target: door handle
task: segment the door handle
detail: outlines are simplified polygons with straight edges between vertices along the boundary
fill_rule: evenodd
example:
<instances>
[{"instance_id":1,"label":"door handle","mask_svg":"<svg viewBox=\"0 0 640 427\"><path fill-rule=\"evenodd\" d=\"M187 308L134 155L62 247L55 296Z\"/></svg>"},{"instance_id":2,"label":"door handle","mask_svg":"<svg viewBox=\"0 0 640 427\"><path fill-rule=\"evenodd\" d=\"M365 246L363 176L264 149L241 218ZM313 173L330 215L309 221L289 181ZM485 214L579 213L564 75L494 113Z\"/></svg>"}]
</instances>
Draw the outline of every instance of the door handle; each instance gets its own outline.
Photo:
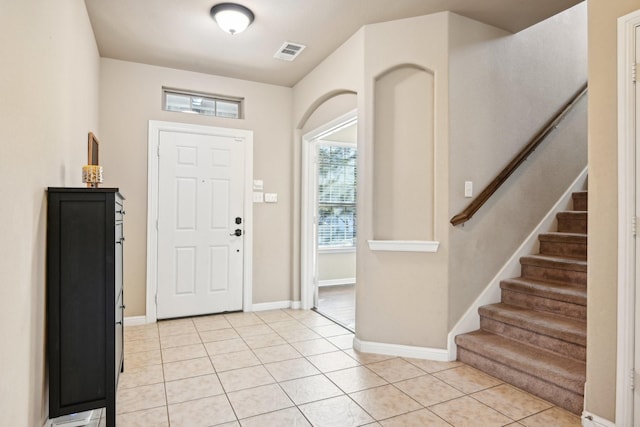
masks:
<instances>
[{"instance_id":1,"label":"door handle","mask_svg":"<svg viewBox=\"0 0 640 427\"><path fill-rule=\"evenodd\" d=\"M242 236L242 231L241 229L237 229L233 232L235 233L230 234L230 236Z\"/></svg>"}]
</instances>

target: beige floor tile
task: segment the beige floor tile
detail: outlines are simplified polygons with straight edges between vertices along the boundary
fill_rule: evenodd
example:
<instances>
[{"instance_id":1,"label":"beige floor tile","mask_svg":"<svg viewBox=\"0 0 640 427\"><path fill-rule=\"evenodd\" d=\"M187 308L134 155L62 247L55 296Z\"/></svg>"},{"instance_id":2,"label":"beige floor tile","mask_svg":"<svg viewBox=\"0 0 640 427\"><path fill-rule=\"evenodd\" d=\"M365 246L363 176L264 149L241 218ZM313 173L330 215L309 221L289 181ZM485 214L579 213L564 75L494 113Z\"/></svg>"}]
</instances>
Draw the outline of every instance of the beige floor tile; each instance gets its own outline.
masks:
<instances>
[{"instance_id":1,"label":"beige floor tile","mask_svg":"<svg viewBox=\"0 0 640 427\"><path fill-rule=\"evenodd\" d=\"M234 421L232 422L220 424L218 424L214 427L241 427L240 423L238 421Z\"/></svg>"},{"instance_id":2,"label":"beige floor tile","mask_svg":"<svg viewBox=\"0 0 640 427\"><path fill-rule=\"evenodd\" d=\"M251 325L247 326L235 327L235 329L239 335L243 338L250 337L258 335L269 334L274 333L273 329L271 329L268 325L260 323L262 324Z\"/></svg>"},{"instance_id":3,"label":"beige floor tile","mask_svg":"<svg viewBox=\"0 0 640 427\"><path fill-rule=\"evenodd\" d=\"M351 399L346 395L310 403L298 407L315 427L354 427L376 421Z\"/></svg>"},{"instance_id":4,"label":"beige floor tile","mask_svg":"<svg viewBox=\"0 0 640 427\"><path fill-rule=\"evenodd\" d=\"M418 403L392 385L388 385L349 394L349 396L377 420L384 419L420 409L422 408Z\"/></svg>"},{"instance_id":5,"label":"beige floor tile","mask_svg":"<svg viewBox=\"0 0 640 427\"><path fill-rule=\"evenodd\" d=\"M259 366L249 367L230 371L222 372L218 374L220 380L224 388L227 393L234 391L265 385L274 383L275 381L266 369L261 365Z\"/></svg>"},{"instance_id":6,"label":"beige floor tile","mask_svg":"<svg viewBox=\"0 0 640 427\"><path fill-rule=\"evenodd\" d=\"M433 373L461 366L464 365L460 362L456 361L446 362L435 361L422 359L408 358L403 358L408 362L429 373Z\"/></svg>"},{"instance_id":7,"label":"beige floor tile","mask_svg":"<svg viewBox=\"0 0 640 427\"><path fill-rule=\"evenodd\" d=\"M343 351L348 355L364 365L378 362L382 361L397 358L394 356L385 355L370 353L360 352L354 349L347 349Z\"/></svg>"},{"instance_id":8,"label":"beige floor tile","mask_svg":"<svg viewBox=\"0 0 640 427\"><path fill-rule=\"evenodd\" d=\"M167 348L162 348L162 359L163 363L167 363L184 360L192 359L196 358L207 357L208 355L203 344L200 343L196 344Z\"/></svg>"},{"instance_id":9,"label":"beige floor tile","mask_svg":"<svg viewBox=\"0 0 640 427\"><path fill-rule=\"evenodd\" d=\"M317 315L313 316L305 317L298 320L307 327L311 327L313 328L323 326L335 325L335 323L328 319L320 315L315 314Z\"/></svg>"},{"instance_id":10,"label":"beige floor tile","mask_svg":"<svg viewBox=\"0 0 640 427\"><path fill-rule=\"evenodd\" d=\"M165 381L171 381L186 378L210 374L215 373L209 357L201 358L168 363L163 365L164 369Z\"/></svg>"},{"instance_id":11,"label":"beige floor tile","mask_svg":"<svg viewBox=\"0 0 640 427\"><path fill-rule=\"evenodd\" d=\"M194 328L194 332L192 333L176 335L171 335L160 338L161 346L163 349L167 348L183 346L192 345L202 343L199 335Z\"/></svg>"},{"instance_id":12,"label":"beige floor tile","mask_svg":"<svg viewBox=\"0 0 640 427\"><path fill-rule=\"evenodd\" d=\"M222 395L170 405L168 408L170 423L171 427L206 427L227 422L235 421L236 419L234 412L226 396Z\"/></svg>"},{"instance_id":13,"label":"beige floor tile","mask_svg":"<svg viewBox=\"0 0 640 427\"><path fill-rule=\"evenodd\" d=\"M546 427L550 426L557 427L581 427L581 422L580 417L557 407L553 407L540 413L518 421L519 423L527 427Z\"/></svg>"},{"instance_id":14,"label":"beige floor tile","mask_svg":"<svg viewBox=\"0 0 640 427\"><path fill-rule=\"evenodd\" d=\"M315 375L321 373L309 362L303 358L295 359L271 363L264 365L265 367L275 379L275 380L279 382Z\"/></svg>"},{"instance_id":15,"label":"beige floor tile","mask_svg":"<svg viewBox=\"0 0 640 427\"><path fill-rule=\"evenodd\" d=\"M357 366L355 367L327 373L326 376L337 385L346 393L351 393L370 388L386 385L388 382L364 366Z\"/></svg>"},{"instance_id":16,"label":"beige floor tile","mask_svg":"<svg viewBox=\"0 0 640 427\"><path fill-rule=\"evenodd\" d=\"M168 404L172 404L209 397L215 396L225 393L220 382L215 374L201 376L166 382L166 394Z\"/></svg>"},{"instance_id":17,"label":"beige floor tile","mask_svg":"<svg viewBox=\"0 0 640 427\"><path fill-rule=\"evenodd\" d=\"M300 319L314 317L322 317L314 311L313 310L291 309L284 309L282 310L293 318L298 319Z\"/></svg>"},{"instance_id":18,"label":"beige floor tile","mask_svg":"<svg viewBox=\"0 0 640 427\"><path fill-rule=\"evenodd\" d=\"M176 335L188 335L198 333L192 321L186 321L182 322L166 324L163 322L159 323L159 334L161 339Z\"/></svg>"},{"instance_id":19,"label":"beige floor tile","mask_svg":"<svg viewBox=\"0 0 640 427\"><path fill-rule=\"evenodd\" d=\"M118 382L118 389L124 389L153 384L160 383L164 381L162 365L152 365L143 367L127 369L120 374Z\"/></svg>"},{"instance_id":20,"label":"beige floor tile","mask_svg":"<svg viewBox=\"0 0 640 427\"><path fill-rule=\"evenodd\" d=\"M257 316L253 313L234 313L225 315L226 320L235 328L246 326L264 324L264 322Z\"/></svg>"},{"instance_id":21,"label":"beige floor tile","mask_svg":"<svg viewBox=\"0 0 640 427\"><path fill-rule=\"evenodd\" d=\"M126 370L139 368L154 365L162 364L161 351L159 350L152 350L150 351L138 352L125 354L125 359L124 363Z\"/></svg>"},{"instance_id":22,"label":"beige floor tile","mask_svg":"<svg viewBox=\"0 0 640 427\"><path fill-rule=\"evenodd\" d=\"M470 396L516 421L540 412L553 406L553 405L530 394L526 393L506 384L504 384L476 393Z\"/></svg>"},{"instance_id":23,"label":"beige floor tile","mask_svg":"<svg viewBox=\"0 0 640 427\"><path fill-rule=\"evenodd\" d=\"M235 339L226 340L222 341L208 342L204 344L207 351L210 356L241 351L249 350L249 348L244 341L240 337Z\"/></svg>"},{"instance_id":24,"label":"beige floor tile","mask_svg":"<svg viewBox=\"0 0 640 427\"><path fill-rule=\"evenodd\" d=\"M327 339L333 344L339 348L343 350L348 350L353 349L353 344L354 334L349 333L351 334L347 334L329 337Z\"/></svg>"},{"instance_id":25,"label":"beige floor tile","mask_svg":"<svg viewBox=\"0 0 640 427\"><path fill-rule=\"evenodd\" d=\"M478 420L482 420L482 427L496 427L505 425L514 422L512 420L489 407L469 397L466 396L435 405L429 408L433 412L446 421L458 427L478 427ZM549 424L548 427L555 424Z\"/></svg>"},{"instance_id":26,"label":"beige floor tile","mask_svg":"<svg viewBox=\"0 0 640 427\"><path fill-rule=\"evenodd\" d=\"M146 352L156 350L160 350L160 340L156 338L152 339L137 340L134 342L124 344L124 350L125 358L130 354L140 352Z\"/></svg>"},{"instance_id":27,"label":"beige floor tile","mask_svg":"<svg viewBox=\"0 0 640 427\"><path fill-rule=\"evenodd\" d=\"M307 359L318 368L321 372L329 372L348 368L356 366L359 366L359 363L341 351L336 352L326 353L307 357Z\"/></svg>"},{"instance_id":28,"label":"beige floor tile","mask_svg":"<svg viewBox=\"0 0 640 427\"><path fill-rule=\"evenodd\" d=\"M300 328L284 330L285 331L278 331L279 335L287 341L291 343L295 342L312 340L321 338L322 337L310 329L305 327L305 329Z\"/></svg>"},{"instance_id":29,"label":"beige floor tile","mask_svg":"<svg viewBox=\"0 0 640 427\"><path fill-rule=\"evenodd\" d=\"M231 324L225 319L223 315L213 315L211 316L197 317L193 319L193 322L199 332L209 331L214 330L232 328Z\"/></svg>"},{"instance_id":30,"label":"beige floor tile","mask_svg":"<svg viewBox=\"0 0 640 427\"><path fill-rule=\"evenodd\" d=\"M429 406L440 403L463 396L463 393L440 380L430 375L426 375L395 383L395 386L424 406Z\"/></svg>"},{"instance_id":31,"label":"beige floor tile","mask_svg":"<svg viewBox=\"0 0 640 427\"><path fill-rule=\"evenodd\" d=\"M239 419L246 418L279 410L294 406L292 402L278 385L273 384L264 386L247 389L229 393L228 397Z\"/></svg>"},{"instance_id":32,"label":"beige floor tile","mask_svg":"<svg viewBox=\"0 0 640 427\"><path fill-rule=\"evenodd\" d=\"M268 324L274 331L279 332L294 329L309 329L305 325L294 319L286 320L270 323Z\"/></svg>"},{"instance_id":33,"label":"beige floor tile","mask_svg":"<svg viewBox=\"0 0 640 427\"><path fill-rule=\"evenodd\" d=\"M167 408L166 406L156 408L123 414L117 415L117 427L169 427Z\"/></svg>"},{"instance_id":34,"label":"beige floor tile","mask_svg":"<svg viewBox=\"0 0 640 427\"><path fill-rule=\"evenodd\" d=\"M368 364L367 367L375 372L389 382L395 382L417 377L425 374L425 372L400 358L393 358L395 359L390 359L379 362Z\"/></svg>"},{"instance_id":35,"label":"beige floor tile","mask_svg":"<svg viewBox=\"0 0 640 427\"><path fill-rule=\"evenodd\" d=\"M199 332L202 342L206 343L208 342L221 341L241 338L233 328L223 328L225 329L208 330Z\"/></svg>"},{"instance_id":36,"label":"beige floor tile","mask_svg":"<svg viewBox=\"0 0 640 427\"><path fill-rule=\"evenodd\" d=\"M302 357L290 344L282 345L255 349L254 352L259 359L260 359L262 363L269 363L298 358Z\"/></svg>"},{"instance_id":37,"label":"beige floor tile","mask_svg":"<svg viewBox=\"0 0 640 427\"><path fill-rule=\"evenodd\" d=\"M242 427L311 427L311 426L300 411L297 408L293 407L245 419L242 420Z\"/></svg>"},{"instance_id":38,"label":"beige floor tile","mask_svg":"<svg viewBox=\"0 0 640 427\"><path fill-rule=\"evenodd\" d=\"M316 333L323 337L331 337L348 334L353 334L348 330L336 324L332 323L327 325L315 326L311 327Z\"/></svg>"},{"instance_id":39,"label":"beige floor tile","mask_svg":"<svg viewBox=\"0 0 640 427\"><path fill-rule=\"evenodd\" d=\"M433 375L464 393L469 394L501 384L501 381L469 366L465 365L462 366L435 373Z\"/></svg>"},{"instance_id":40,"label":"beige floor tile","mask_svg":"<svg viewBox=\"0 0 640 427\"><path fill-rule=\"evenodd\" d=\"M405 414L382 421L379 423L384 427L423 427L427 426L432 427L451 427L451 425L427 409L422 409L417 411ZM476 425L480 427L481 423Z\"/></svg>"},{"instance_id":41,"label":"beige floor tile","mask_svg":"<svg viewBox=\"0 0 640 427\"><path fill-rule=\"evenodd\" d=\"M230 370L244 368L262 364L251 350L244 350L244 351L215 355L211 356L211 360L217 373L218 372L222 372Z\"/></svg>"},{"instance_id":42,"label":"beige floor tile","mask_svg":"<svg viewBox=\"0 0 640 427\"><path fill-rule=\"evenodd\" d=\"M291 342L291 345L304 356L310 356L325 353L334 352L340 350L324 338L310 340L295 342Z\"/></svg>"},{"instance_id":43,"label":"beige floor tile","mask_svg":"<svg viewBox=\"0 0 640 427\"><path fill-rule=\"evenodd\" d=\"M291 316L285 312L281 310L271 310L267 311L254 312L255 314L268 324L281 321L293 320Z\"/></svg>"},{"instance_id":44,"label":"beige floor tile","mask_svg":"<svg viewBox=\"0 0 640 427\"><path fill-rule=\"evenodd\" d=\"M131 341L145 339L154 339L159 338L159 335L157 325L153 324L148 325L144 325L127 327L124 328L124 337L126 342Z\"/></svg>"},{"instance_id":45,"label":"beige floor tile","mask_svg":"<svg viewBox=\"0 0 640 427\"><path fill-rule=\"evenodd\" d=\"M148 385L127 389L118 390L117 397L117 403L116 405L118 414L140 411L157 407L166 406L165 390L163 382L158 384Z\"/></svg>"},{"instance_id":46,"label":"beige floor tile","mask_svg":"<svg viewBox=\"0 0 640 427\"><path fill-rule=\"evenodd\" d=\"M265 334L243 337L244 340L249 347L253 349L273 346L286 344L285 340L278 335L274 332Z\"/></svg>"},{"instance_id":47,"label":"beige floor tile","mask_svg":"<svg viewBox=\"0 0 640 427\"><path fill-rule=\"evenodd\" d=\"M316 375L314 376L306 377L283 382L280 385L294 403L298 405L338 396L344 393L323 375Z\"/></svg>"}]
</instances>

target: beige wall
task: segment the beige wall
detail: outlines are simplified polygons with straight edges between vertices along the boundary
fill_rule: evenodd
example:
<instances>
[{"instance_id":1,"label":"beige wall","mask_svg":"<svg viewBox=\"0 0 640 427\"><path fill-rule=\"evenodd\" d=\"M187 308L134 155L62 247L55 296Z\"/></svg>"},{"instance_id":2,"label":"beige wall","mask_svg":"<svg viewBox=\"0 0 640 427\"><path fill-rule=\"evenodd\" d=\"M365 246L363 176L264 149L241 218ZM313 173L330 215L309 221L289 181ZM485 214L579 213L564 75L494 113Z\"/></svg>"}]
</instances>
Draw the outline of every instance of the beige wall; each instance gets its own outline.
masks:
<instances>
[{"instance_id":1,"label":"beige wall","mask_svg":"<svg viewBox=\"0 0 640 427\"><path fill-rule=\"evenodd\" d=\"M350 252L319 252L317 259L318 281L328 280L351 279L356 278L356 254L354 250Z\"/></svg>"},{"instance_id":2,"label":"beige wall","mask_svg":"<svg viewBox=\"0 0 640 427\"><path fill-rule=\"evenodd\" d=\"M101 144L101 162L104 168L105 185L119 187L126 198L127 220L125 226L127 241L125 249L125 282L126 316L145 315L146 282L147 166L148 120L156 120L252 130L254 134L254 178L264 180L264 191L278 193L278 204L253 204L254 211L253 262L253 303L291 300L291 203L292 155L291 88L270 85L103 58L101 62L100 134ZM243 120L207 117L161 110L161 91L163 86L245 98L245 116Z\"/></svg>"},{"instance_id":3,"label":"beige wall","mask_svg":"<svg viewBox=\"0 0 640 427\"><path fill-rule=\"evenodd\" d=\"M616 331L617 295L616 289L617 277L617 122L617 18L640 8L640 0L621 0L613 2L605 0L588 0L589 50L589 79L590 91L589 114L589 233L588 260L588 293L589 297L587 335L587 379L585 405L586 410L608 420L615 420Z\"/></svg>"},{"instance_id":4,"label":"beige wall","mask_svg":"<svg viewBox=\"0 0 640 427\"><path fill-rule=\"evenodd\" d=\"M4 202L0 208L0 233L3 243L0 247L0 270L3 276L0 291L0 335L4 341L0 348L0 410L3 425L19 427L41 427L48 414L48 395L46 383L44 334L45 330L45 254L46 208L45 189L49 186L81 186L81 167L87 162L87 132L98 131L98 97L99 57L83 1L72 0L48 2L28 0L10 0L0 3L0 55L3 61L0 76L0 182L0 194Z\"/></svg>"},{"instance_id":5,"label":"beige wall","mask_svg":"<svg viewBox=\"0 0 640 427\"><path fill-rule=\"evenodd\" d=\"M448 200L448 76L448 13L444 12L420 17L365 26L365 51L364 86L362 115L359 119L359 157L358 242L356 334L360 340L422 347L441 348L446 347L448 274L447 261L449 255L447 228ZM374 178L375 122L374 86L377 78L395 67L408 64L433 72L434 108L436 112L432 130L435 150L433 192L436 203L433 207L434 239L442 242L438 253L376 252L369 250L367 240L374 239ZM423 170L425 163L423 158L413 158L405 166L407 170ZM420 140L425 135L413 134L405 137Z\"/></svg>"},{"instance_id":6,"label":"beige wall","mask_svg":"<svg viewBox=\"0 0 640 427\"><path fill-rule=\"evenodd\" d=\"M464 197L464 181L473 181L475 196L489 183L514 156L577 91L587 81L587 11L584 2L515 35L451 13L450 34L450 218L459 213L472 199ZM534 153L474 217L463 226L451 227L450 290L449 328L453 326L547 212L587 165L586 98L580 106Z\"/></svg>"}]
</instances>

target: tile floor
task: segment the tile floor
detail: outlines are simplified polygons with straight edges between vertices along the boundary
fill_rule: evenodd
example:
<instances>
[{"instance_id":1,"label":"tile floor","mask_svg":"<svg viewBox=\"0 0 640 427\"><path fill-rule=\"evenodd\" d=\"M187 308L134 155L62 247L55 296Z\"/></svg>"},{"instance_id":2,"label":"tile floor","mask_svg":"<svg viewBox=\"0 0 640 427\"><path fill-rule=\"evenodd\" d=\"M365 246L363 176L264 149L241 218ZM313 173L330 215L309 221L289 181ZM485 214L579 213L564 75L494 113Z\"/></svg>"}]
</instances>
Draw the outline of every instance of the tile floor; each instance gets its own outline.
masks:
<instances>
[{"instance_id":1,"label":"tile floor","mask_svg":"<svg viewBox=\"0 0 640 427\"><path fill-rule=\"evenodd\" d=\"M123 427L278 426L334 426L338 427L361 426L482 426L581 426L578 417L458 362L437 362L354 352L351 346L353 334L312 311L276 310L256 313L240 313L164 321L155 324L125 328L125 372L121 375L117 399L117 427Z\"/></svg>"},{"instance_id":2,"label":"tile floor","mask_svg":"<svg viewBox=\"0 0 640 427\"><path fill-rule=\"evenodd\" d=\"M318 294L317 311L343 325L347 326L350 330L355 330L355 283L348 285L324 286L318 287Z\"/></svg>"}]
</instances>

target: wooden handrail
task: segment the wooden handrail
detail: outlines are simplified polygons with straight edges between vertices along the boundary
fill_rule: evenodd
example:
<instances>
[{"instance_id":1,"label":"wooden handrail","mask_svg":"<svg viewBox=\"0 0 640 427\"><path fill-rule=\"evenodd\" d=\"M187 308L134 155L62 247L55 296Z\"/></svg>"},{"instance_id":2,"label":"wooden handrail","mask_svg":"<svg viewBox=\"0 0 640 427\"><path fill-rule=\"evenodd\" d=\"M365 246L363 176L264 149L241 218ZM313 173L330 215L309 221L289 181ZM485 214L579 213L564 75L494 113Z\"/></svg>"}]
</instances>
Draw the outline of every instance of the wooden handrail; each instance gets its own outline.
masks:
<instances>
[{"instance_id":1,"label":"wooden handrail","mask_svg":"<svg viewBox=\"0 0 640 427\"><path fill-rule=\"evenodd\" d=\"M458 225L470 220L473 216L488 200L500 187L508 178L533 152L540 144L558 125L573 108L578 101L587 93L587 84L585 83L581 89L576 94L544 128L535 136L493 180L463 211L453 217L450 221L453 226Z\"/></svg>"}]
</instances>

